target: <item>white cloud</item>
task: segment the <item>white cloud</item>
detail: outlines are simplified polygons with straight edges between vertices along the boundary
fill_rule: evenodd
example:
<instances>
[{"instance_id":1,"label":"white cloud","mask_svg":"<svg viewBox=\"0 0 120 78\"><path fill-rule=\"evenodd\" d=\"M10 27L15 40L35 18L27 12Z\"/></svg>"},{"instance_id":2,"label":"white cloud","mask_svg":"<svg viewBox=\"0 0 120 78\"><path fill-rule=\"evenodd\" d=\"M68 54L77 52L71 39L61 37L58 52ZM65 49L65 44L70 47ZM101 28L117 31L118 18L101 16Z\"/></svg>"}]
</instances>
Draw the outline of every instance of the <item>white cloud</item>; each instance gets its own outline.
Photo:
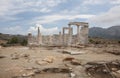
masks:
<instances>
[{"instance_id":1,"label":"white cloud","mask_svg":"<svg viewBox=\"0 0 120 78\"><path fill-rule=\"evenodd\" d=\"M86 15L67 15L57 14L53 14L55 15L51 15L39 17L38 16L35 20L34 18L34 22L31 23L35 23L46 24L51 23L62 20L70 20L68 21L74 20L79 18L80 20L80 18L85 19L91 18L92 17L96 15L88 15L90 14Z\"/></svg>"},{"instance_id":2,"label":"white cloud","mask_svg":"<svg viewBox=\"0 0 120 78\"><path fill-rule=\"evenodd\" d=\"M120 4L120 0L84 0L82 4L83 5L95 5L108 4Z\"/></svg>"},{"instance_id":3,"label":"white cloud","mask_svg":"<svg viewBox=\"0 0 120 78\"><path fill-rule=\"evenodd\" d=\"M85 5L90 5L101 4L105 3L105 0L84 0L82 4Z\"/></svg>"},{"instance_id":4,"label":"white cloud","mask_svg":"<svg viewBox=\"0 0 120 78\"><path fill-rule=\"evenodd\" d=\"M8 12L9 8L10 10L11 5L11 1L9 0L1 0L0 3L0 16L4 15L4 13Z\"/></svg>"},{"instance_id":5,"label":"white cloud","mask_svg":"<svg viewBox=\"0 0 120 78\"><path fill-rule=\"evenodd\" d=\"M49 28L45 28L40 24L36 24L36 26L31 26L28 30L28 32L30 32L34 34L38 33L37 32L37 28L39 27L42 34L45 35L58 33L59 31L58 27Z\"/></svg>"},{"instance_id":6,"label":"white cloud","mask_svg":"<svg viewBox=\"0 0 120 78\"><path fill-rule=\"evenodd\" d=\"M15 31L19 30L17 29L21 29L21 27L20 26L16 26L12 27L12 26L4 29L7 31L12 31L10 32Z\"/></svg>"},{"instance_id":7,"label":"white cloud","mask_svg":"<svg viewBox=\"0 0 120 78\"><path fill-rule=\"evenodd\" d=\"M114 4L120 4L120 0L111 0L111 2L109 3Z\"/></svg>"},{"instance_id":8,"label":"white cloud","mask_svg":"<svg viewBox=\"0 0 120 78\"><path fill-rule=\"evenodd\" d=\"M45 13L51 12L54 7L66 1L67 0L1 0L0 3L0 19L4 20L8 20L12 19L13 20L14 19L15 21L15 17L14 15L18 14L22 12L30 11L34 12L32 11L36 12ZM16 18L16 19L20 19L18 18Z\"/></svg>"},{"instance_id":9,"label":"white cloud","mask_svg":"<svg viewBox=\"0 0 120 78\"><path fill-rule=\"evenodd\" d=\"M114 25L120 25L120 6L114 6L116 7L112 7L109 11L96 16L88 20L91 22L97 25L106 27Z\"/></svg>"},{"instance_id":10,"label":"white cloud","mask_svg":"<svg viewBox=\"0 0 120 78\"><path fill-rule=\"evenodd\" d=\"M2 28L1 32L3 33L12 34L23 34L24 35L30 32L35 35L37 34L37 30L39 30L37 28L39 27L42 34L45 35L54 34L58 34L59 30L58 27L46 28L40 24L36 24L35 26L32 26L27 29L29 30L24 30L22 26L11 26L3 28Z\"/></svg>"},{"instance_id":11,"label":"white cloud","mask_svg":"<svg viewBox=\"0 0 120 78\"><path fill-rule=\"evenodd\" d=\"M4 33L13 34L25 34L27 32L24 32L22 28L20 27L22 26L11 26L3 28L2 29L1 31Z\"/></svg>"}]
</instances>

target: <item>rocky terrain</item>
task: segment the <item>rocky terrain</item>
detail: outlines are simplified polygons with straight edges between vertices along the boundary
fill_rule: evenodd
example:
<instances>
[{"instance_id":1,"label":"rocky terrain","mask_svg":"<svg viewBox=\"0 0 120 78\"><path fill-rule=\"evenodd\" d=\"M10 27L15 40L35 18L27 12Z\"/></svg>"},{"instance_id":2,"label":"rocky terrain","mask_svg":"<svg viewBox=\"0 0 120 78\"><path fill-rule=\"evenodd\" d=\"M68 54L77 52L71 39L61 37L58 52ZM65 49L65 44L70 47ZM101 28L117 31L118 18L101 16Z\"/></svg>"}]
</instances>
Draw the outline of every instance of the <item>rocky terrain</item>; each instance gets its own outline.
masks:
<instances>
[{"instance_id":1,"label":"rocky terrain","mask_svg":"<svg viewBox=\"0 0 120 78\"><path fill-rule=\"evenodd\" d=\"M9 47L0 47L0 78L120 78L120 45L118 44L100 45L102 44L89 44L89 45L76 47L35 47L31 47L33 48L19 46Z\"/></svg>"}]
</instances>

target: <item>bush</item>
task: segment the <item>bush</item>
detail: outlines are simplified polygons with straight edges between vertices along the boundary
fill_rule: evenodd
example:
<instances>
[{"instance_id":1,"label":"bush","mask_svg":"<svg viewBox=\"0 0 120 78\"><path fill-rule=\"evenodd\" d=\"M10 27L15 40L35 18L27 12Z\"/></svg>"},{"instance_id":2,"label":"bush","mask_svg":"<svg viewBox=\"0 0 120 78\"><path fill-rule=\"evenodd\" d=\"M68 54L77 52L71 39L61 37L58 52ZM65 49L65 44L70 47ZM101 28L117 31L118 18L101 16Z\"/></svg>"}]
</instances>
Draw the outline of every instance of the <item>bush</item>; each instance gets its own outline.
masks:
<instances>
[{"instance_id":1,"label":"bush","mask_svg":"<svg viewBox=\"0 0 120 78\"><path fill-rule=\"evenodd\" d=\"M25 38L21 43L22 46L26 46L28 42L27 41Z\"/></svg>"},{"instance_id":2,"label":"bush","mask_svg":"<svg viewBox=\"0 0 120 78\"><path fill-rule=\"evenodd\" d=\"M120 44L120 41L117 42Z\"/></svg>"},{"instance_id":3,"label":"bush","mask_svg":"<svg viewBox=\"0 0 120 78\"><path fill-rule=\"evenodd\" d=\"M92 43L96 42L92 39L89 39L90 44L91 43Z\"/></svg>"},{"instance_id":4,"label":"bush","mask_svg":"<svg viewBox=\"0 0 120 78\"><path fill-rule=\"evenodd\" d=\"M99 44L103 42L97 40L89 39L89 42L95 44Z\"/></svg>"},{"instance_id":5,"label":"bush","mask_svg":"<svg viewBox=\"0 0 120 78\"><path fill-rule=\"evenodd\" d=\"M10 39L7 43L8 44L17 44L18 42L18 38L16 37L14 37Z\"/></svg>"},{"instance_id":6,"label":"bush","mask_svg":"<svg viewBox=\"0 0 120 78\"><path fill-rule=\"evenodd\" d=\"M96 41L95 44L100 44L101 42L100 41Z\"/></svg>"},{"instance_id":7,"label":"bush","mask_svg":"<svg viewBox=\"0 0 120 78\"><path fill-rule=\"evenodd\" d=\"M9 41L8 39L7 45L11 45L12 46L17 44L18 45L26 46L28 42L27 43L27 39L16 37L12 37Z\"/></svg>"}]
</instances>

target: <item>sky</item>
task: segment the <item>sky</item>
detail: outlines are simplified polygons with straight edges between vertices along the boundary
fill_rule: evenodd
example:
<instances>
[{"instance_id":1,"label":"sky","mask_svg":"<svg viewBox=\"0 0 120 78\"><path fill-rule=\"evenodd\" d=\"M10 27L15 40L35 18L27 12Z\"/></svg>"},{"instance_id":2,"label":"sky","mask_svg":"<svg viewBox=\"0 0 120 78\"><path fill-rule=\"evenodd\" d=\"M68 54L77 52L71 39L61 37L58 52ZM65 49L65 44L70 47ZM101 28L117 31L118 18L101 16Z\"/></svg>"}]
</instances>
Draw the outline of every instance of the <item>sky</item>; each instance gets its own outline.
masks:
<instances>
[{"instance_id":1,"label":"sky","mask_svg":"<svg viewBox=\"0 0 120 78\"><path fill-rule=\"evenodd\" d=\"M68 23L71 22L87 22L89 23L89 27L101 27L106 28L117 25L120 25L120 0L0 0L0 33L13 34L21 34L26 35L30 32L35 34L37 30L37 27L40 27L41 33L45 35L52 34L58 34L59 31L62 31L62 27L64 27L68 26ZM75 27L74 25L74 32L76 32Z\"/></svg>"}]
</instances>

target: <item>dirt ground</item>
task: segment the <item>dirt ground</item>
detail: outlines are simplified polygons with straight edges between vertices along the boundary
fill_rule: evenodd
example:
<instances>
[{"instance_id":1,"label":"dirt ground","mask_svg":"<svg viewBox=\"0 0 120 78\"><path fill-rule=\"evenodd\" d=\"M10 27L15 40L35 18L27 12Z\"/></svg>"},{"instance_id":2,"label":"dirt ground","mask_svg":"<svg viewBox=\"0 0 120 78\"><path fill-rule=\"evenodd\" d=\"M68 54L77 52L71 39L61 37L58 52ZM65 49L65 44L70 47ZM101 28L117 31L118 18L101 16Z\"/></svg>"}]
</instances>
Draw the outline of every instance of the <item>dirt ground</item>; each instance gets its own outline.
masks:
<instances>
[{"instance_id":1,"label":"dirt ground","mask_svg":"<svg viewBox=\"0 0 120 78\"><path fill-rule=\"evenodd\" d=\"M86 74L84 66L86 63L96 61L106 61L120 60L120 55L116 55L108 52L113 51L119 51L120 53L120 46L118 45L109 45L105 46L99 45L92 45L82 48L74 48L68 47L64 48L54 47L36 47L32 49L30 49L27 47L18 46L14 47L1 47L0 50L0 78L90 78L90 76ZM81 52L78 54L74 54L64 53L64 51L75 52ZM70 62L71 59L77 60L77 64L71 64L74 62ZM70 70L67 70L68 69Z\"/></svg>"}]
</instances>

